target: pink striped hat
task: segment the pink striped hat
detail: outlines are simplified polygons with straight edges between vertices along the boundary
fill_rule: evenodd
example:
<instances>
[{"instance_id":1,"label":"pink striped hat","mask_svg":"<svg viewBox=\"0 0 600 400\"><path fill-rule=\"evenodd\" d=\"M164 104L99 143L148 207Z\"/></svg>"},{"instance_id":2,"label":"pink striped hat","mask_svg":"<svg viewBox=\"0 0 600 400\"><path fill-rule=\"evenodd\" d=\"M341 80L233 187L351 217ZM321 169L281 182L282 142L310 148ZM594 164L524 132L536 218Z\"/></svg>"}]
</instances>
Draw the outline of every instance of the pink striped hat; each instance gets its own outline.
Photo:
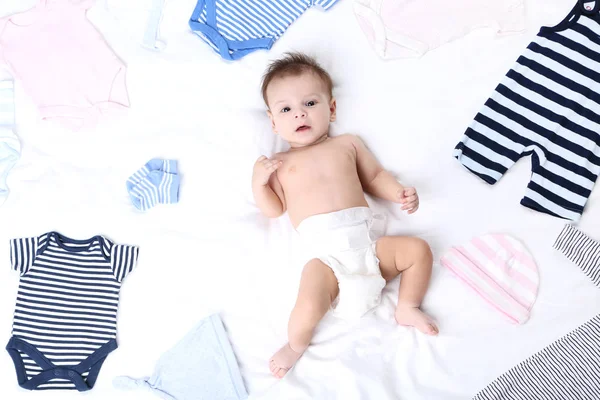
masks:
<instances>
[{"instance_id":1,"label":"pink striped hat","mask_svg":"<svg viewBox=\"0 0 600 400\"><path fill-rule=\"evenodd\" d=\"M535 261L523 245L513 237L503 234L488 234L474 238L463 246L452 247L441 259L441 263L455 274L478 294L495 308L510 319L512 323L522 324L528 320L530 311L536 299L539 283L538 270Z\"/></svg>"}]
</instances>

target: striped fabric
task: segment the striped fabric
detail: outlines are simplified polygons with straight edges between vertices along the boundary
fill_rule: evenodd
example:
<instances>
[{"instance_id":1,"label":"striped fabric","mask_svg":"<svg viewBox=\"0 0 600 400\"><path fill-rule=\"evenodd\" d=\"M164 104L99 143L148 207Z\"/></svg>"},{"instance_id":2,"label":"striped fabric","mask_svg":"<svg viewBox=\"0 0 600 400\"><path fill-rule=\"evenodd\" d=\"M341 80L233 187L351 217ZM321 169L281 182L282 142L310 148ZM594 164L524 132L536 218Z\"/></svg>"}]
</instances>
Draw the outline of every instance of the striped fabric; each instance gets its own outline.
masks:
<instances>
[{"instance_id":1,"label":"striped fabric","mask_svg":"<svg viewBox=\"0 0 600 400\"><path fill-rule=\"evenodd\" d=\"M441 264L450 270L479 295L512 322L522 324L528 320L530 311L536 299L539 282L538 270L535 262L527 250L519 241L508 235L494 234L488 234L473 239L464 245L451 248L441 259Z\"/></svg>"},{"instance_id":2,"label":"striped fabric","mask_svg":"<svg viewBox=\"0 0 600 400\"><path fill-rule=\"evenodd\" d=\"M472 400L597 400L600 396L600 366L597 362L600 358L600 315L599 315L508 371L476 395Z\"/></svg>"},{"instance_id":3,"label":"striped fabric","mask_svg":"<svg viewBox=\"0 0 600 400\"><path fill-rule=\"evenodd\" d=\"M298 18L310 7L319 6L325 10L331 8L338 0L199 0L189 22L190 28L226 60L237 60L258 49L270 49L273 44L287 29Z\"/></svg>"},{"instance_id":4,"label":"striped fabric","mask_svg":"<svg viewBox=\"0 0 600 400\"><path fill-rule=\"evenodd\" d=\"M600 398L600 314L576 329L516 366L498 378L475 396L472 400L527 400L531 399L550 400L596 400ZM570 225L566 225L553 246L577 265L600 287L600 244Z\"/></svg>"},{"instance_id":5,"label":"striped fabric","mask_svg":"<svg viewBox=\"0 0 600 400\"><path fill-rule=\"evenodd\" d=\"M454 150L454 155L462 165L489 184L494 184L521 157L531 155L532 165L532 176L521 204L534 210L562 218L577 221L580 217L600 171L600 27L600 2L579 1L567 18L554 28L543 27L479 112Z\"/></svg>"},{"instance_id":6,"label":"striped fabric","mask_svg":"<svg viewBox=\"0 0 600 400\"><path fill-rule=\"evenodd\" d=\"M13 131L15 117L14 102L14 85L12 80L0 80L0 205L2 205L7 198L10 191L6 182L10 171L20 158L21 148L19 140Z\"/></svg>"},{"instance_id":7,"label":"striped fabric","mask_svg":"<svg viewBox=\"0 0 600 400\"><path fill-rule=\"evenodd\" d=\"M596 286L600 287L600 243L590 238L585 234L569 224L566 225L554 244L554 248L561 252L571 261L578 265L581 269L593 282Z\"/></svg>"},{"instance_id":8,"label":"striped fabric","mask_svg":"<svg viewBox=\"0 0 600 400\"><path fill-rule=\"evenodd\" d=\"M180 179L177 170L177 162L173 160L152 159L129 178L126 185L133 205L138 209L142 211L146 211L158 204L173 204L179 202L179 191Z\"/></svg>"},{"instance_id":9,"label":"striped fabric","mask_svg":"<svg viewBox=\"0 0 600 400\"><path fill-rule=\"evenodd\" d=\"M37 237L11 240L11 267L21 274L15 310L12 333L7 349L14 361L19 385L29 390L64 389L88 390L93 387L103 361L110 352L116 348L116 321L121 283L135 266L139 249L133 246L117 245L99 235L87 240L72 240L54 231Z\"/></svg>"}]
</instances>

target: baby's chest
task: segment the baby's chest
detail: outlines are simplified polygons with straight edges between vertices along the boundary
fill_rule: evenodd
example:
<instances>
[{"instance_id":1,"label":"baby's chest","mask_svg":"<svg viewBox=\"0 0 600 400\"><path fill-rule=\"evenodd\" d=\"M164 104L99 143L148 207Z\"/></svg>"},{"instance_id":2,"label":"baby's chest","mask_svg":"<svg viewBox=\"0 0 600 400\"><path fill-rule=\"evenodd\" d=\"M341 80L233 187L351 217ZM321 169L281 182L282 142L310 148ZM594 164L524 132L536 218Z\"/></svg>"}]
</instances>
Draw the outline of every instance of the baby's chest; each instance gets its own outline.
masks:
<instances>
[{"instance_id":1,"label":"baby's chest","mask_svg":"<svg viewBox=\"0 0 600 400\"><path fill-rule=\"evenodd\" d=\"M352 174L356 174L356 163L354 158L347 154L339 153L331 153L327 155L319 157L315 156L309 157L296 157L285 160L278 172L282 185L309 184L316 184L320 182L328 182L340 180Z\"/></svg>"}]
</instances>

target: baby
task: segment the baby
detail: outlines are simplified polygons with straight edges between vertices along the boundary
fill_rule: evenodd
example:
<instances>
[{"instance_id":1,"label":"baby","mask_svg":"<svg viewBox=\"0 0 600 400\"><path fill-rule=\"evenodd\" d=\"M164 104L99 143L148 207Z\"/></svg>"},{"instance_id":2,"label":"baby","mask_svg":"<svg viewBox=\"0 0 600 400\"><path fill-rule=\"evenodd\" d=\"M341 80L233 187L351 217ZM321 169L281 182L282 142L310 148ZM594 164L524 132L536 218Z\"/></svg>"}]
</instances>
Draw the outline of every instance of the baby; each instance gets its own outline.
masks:
<instances>
[{"instance_id":1,"label":"baby","mask_svg":"<svg viewBox=\"0 0 600 400\"><path fill-rule=\"evenodd\" d=\"M395 236L377 237L373 224L378 221L370 209L364 195L365 191L377 197L401 204L401 208L411 214L418 210L419 199L415 188L403 186L381 166L358 136L347 134L334 137L329 136L330 123L336 120L336 101L332 95L332 81L328 73L312 59L302 54L292 53L270 65L263 79L262 92L274 132L289 143L291 149L268 158L263 155L255 162L252 181L254 198L262 213L271 218L278 217L287 211L291 222L307 245L312 259L304 266L296 302L288 322L288 342L270 359L270 371L278 378L283 377L308 347L316 326L329 309L342 318L358 318L379 304L382 290L386 283L402 273L395 318L398 324L412 326L429 335L436 335L439 330L431 319L419 309L427 289L432 269L432 255L428 244L419 238Z\"/></svg>"}]
</instances>

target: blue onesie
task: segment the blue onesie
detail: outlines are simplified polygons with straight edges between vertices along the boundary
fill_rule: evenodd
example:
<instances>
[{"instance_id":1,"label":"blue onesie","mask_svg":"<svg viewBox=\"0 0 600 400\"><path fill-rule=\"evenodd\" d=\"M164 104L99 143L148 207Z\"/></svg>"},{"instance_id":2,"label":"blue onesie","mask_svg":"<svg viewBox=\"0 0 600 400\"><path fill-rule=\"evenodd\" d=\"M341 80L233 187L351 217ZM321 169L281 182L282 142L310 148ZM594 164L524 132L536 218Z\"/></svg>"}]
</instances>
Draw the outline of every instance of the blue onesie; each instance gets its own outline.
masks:
<instances>
[{"instance_id":1,"label":"blue onesie","mask_svg":"<svg viewBox=\"0 0 600 400\"><path fill-rule=\"evenodd\" d=\"M199 0L189 22L190 28L196 33L226 60L237 60L250 53L259 49L270 49L274 42L286 31L288 27L308 9L314 6L320 6L325 10L331 8L338 0L225 0Z\"/></svg>"},{"instance_id":2,"label":"blue onesie","mask_svg":"<svg viewBox=\"0 0 600 400\"><path fill-rule=\"evenodd\" d=\"M117 348L116 335L116 319L121 283L137 262L138 247L114 244L103 236L95 236L86 240L73 240L53 231L37 237L10 240L12 268L20 273L20 279L12 330L12 336L6 347L15 365L18 383L23 388L31 390L64 389L90 390L94 386L101 367L108 354Z\"/></svg>"}]
</instances>

